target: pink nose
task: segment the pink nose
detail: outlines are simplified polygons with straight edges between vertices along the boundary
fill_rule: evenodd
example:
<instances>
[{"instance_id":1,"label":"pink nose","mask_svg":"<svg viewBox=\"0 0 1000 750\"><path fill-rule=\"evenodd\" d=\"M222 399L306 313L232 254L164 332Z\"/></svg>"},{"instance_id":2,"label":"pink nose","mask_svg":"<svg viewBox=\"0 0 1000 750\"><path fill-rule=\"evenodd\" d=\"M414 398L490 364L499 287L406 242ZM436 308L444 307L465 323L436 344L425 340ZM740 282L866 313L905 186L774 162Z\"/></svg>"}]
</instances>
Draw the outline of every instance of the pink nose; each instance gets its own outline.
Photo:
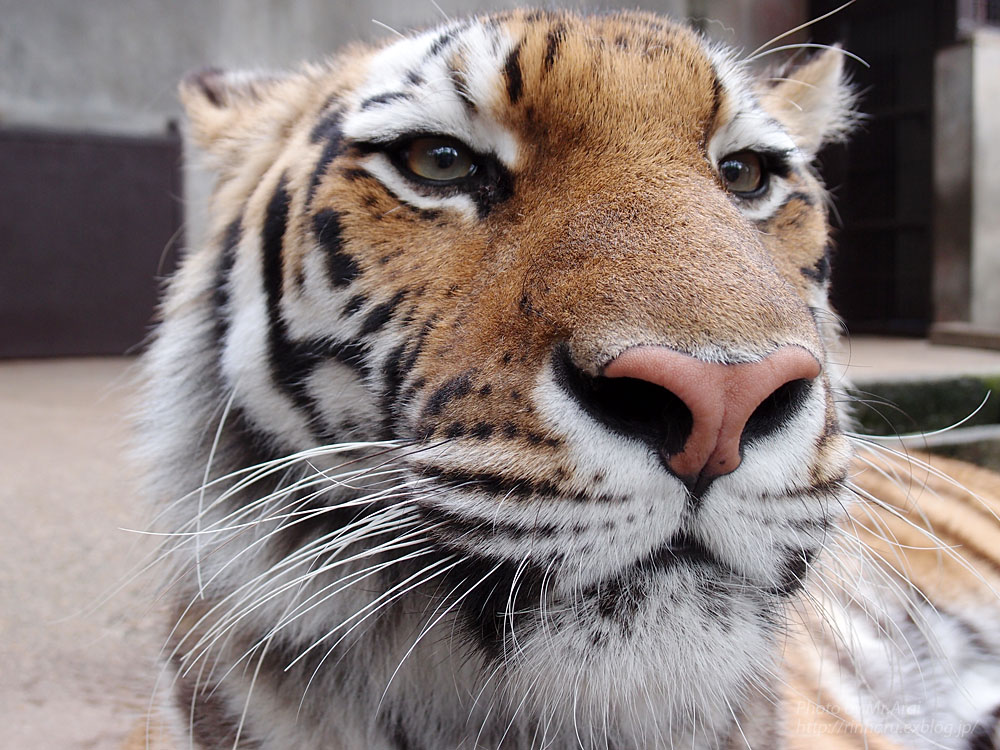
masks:
<instances>
[{"instance_id":1,"label":"pink nose","mask_svg":"<svg viewBox=\"0 0 1000 750\"><path fill-rule=\"evenodd\" d=\"M692 417L691 431L681 451L670 456L667 462L670 469L689 485L699 479L703 481L734 471L741 463L740 442L751 417L767 398L791 381L815 379L820 373L820 366L815 357L799 346L783 346L759 362L730 365L707 362L664 347L639 346L627 350L604 368L602 375L612 378L625 377L646 381L670 391L684 402Z\"/></svg>"}]
</instances>

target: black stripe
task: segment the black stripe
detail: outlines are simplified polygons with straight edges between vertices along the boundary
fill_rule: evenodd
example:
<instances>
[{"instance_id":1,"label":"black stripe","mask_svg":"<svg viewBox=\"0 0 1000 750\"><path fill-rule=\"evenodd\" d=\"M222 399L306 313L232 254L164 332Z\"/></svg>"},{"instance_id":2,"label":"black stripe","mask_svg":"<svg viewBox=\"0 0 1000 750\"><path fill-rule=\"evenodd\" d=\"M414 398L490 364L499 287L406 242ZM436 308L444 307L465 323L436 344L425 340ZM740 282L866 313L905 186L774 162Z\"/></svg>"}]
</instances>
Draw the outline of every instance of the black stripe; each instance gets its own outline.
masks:
<instances>
[{"instance_id":1,"label":"black stripe","mask_svg":"<svg viewBox=\"0 0 1000 750\"><path fill-rule=\"evenodd\" d=\"M486 518L475 518L463 515L453 510L438 506L420 505L421 514L427 521L435 526L435 533L445 533L456 541L461 548L475 547L484 542L501 538L508 540L520 540L527 537L551 539L559 532L559 526L552 523L525 525L501 521L493 514Z\"/></svg>"},{"instance_id":2,"label":"black stripe","mask_svg":"<svg viewBox=\"0 0 1000 750\"><path fill-rule=\"evenodd\" d=\"M460 99L467 110L471 113L477 112L477 106L473 99L468 95L465 74L452 64L449 64L448 68L449 78L453 86L456 96Z\"/></svg>"},{"instance_id":3,"label":"black stripe","mask_svg":"<svg viewBox=\"0 0 1000 750\"><path fill-rule=\"evenodd\" d=\"M790 597L803 587L809 566L815 557L815 550L800 549L789 550L783 565L783 570L780 582L772 589L772 593L784 598Z\"/></svg>"},{"instance_id":4,"label":"black stripe","mask_svg":"<svg viewBox=\"0 0 1000 750\"><path fill-rule=\"evenodd\" d=\"M312 141L316 143L325 142L324 147L314 169L309 185L308 198L311 202L319 183L325 175L330 165L344 150L344 140L341 128L342 112L338 109L324 116L312 131L311 136Z\"/></svg>"},{"instance_id":5,"label":"black stripe","mask_svg":"<svg viewBox=\"0 0 1000 750\"><path fill-rule=\"evenodd\" d=\"M283 290L283 242L286 231L291 198L287 189L287 176L283 175L268 204L262 235L262 277L266 298L269 322L270 365L274 382L300 407L311 413L311 405L302 392L302 378L315 364L315 358L298 351L287 338L287 328L280 307Z\"/></svg>"},{"instance_id":6,"label":"black stripe","mask_svg":"<svg viewBox=\"0 0 1000 750\"><path fill-rule=\"evenodd\" d=\"M831 247L828 243L821 257L817 260L813 266L800 268L800 272L804 275L817 283L824 283L830 278L832 269L831 257L832 251Z\"/></svg>"},{"instance_id":7,"label":"black stripe","mask_svg":"<svg viewBox=\"0 0 1000 750\"><path fill-rule=\"evenodd\" d=\"M415 738L409 735L401 717L397 717L393 726L386 726L385 732L394 749L395 750L424 750L424 746L418 742ZM384 718L388 712L383 709L379 715ZM388 719L382 718L382 723L387 725Z\"/></svg>"},{"instance_id":8,"label":"black stripe","mask_svg":"<svg viewBox=\"0 0 1000 750\"><path fill-rule=\"evenodd\" d=\"M388 355L383 363L382 369L383 389L381 397L381 409L383 416L383 422L382 427L383 439L392 439L397 436L396 421L399 393L403 380L407 373L403 366L403 359L406 348L406 343L399 345Z\"/></svg>"},{"instance_id":9,"label":"black stripe","mask_svg":"<svg viewBox=\"0 0 1000 750\"><path fill-rule=\"evenodd\" d=\"M366 315L359 333L362 337L376 332L382 328L391 318L394 312L398 306L406 296L406 289L398 291L391 300L376 306Z\"/></svg>"},{"instance_id":10,"label":"black stripe","mask_svg":"<svg viewBox=\"0 0 1000 750\"><path fill-rule=\"evenodd\" d=\"M617 499L608 494L590 496L578 491L572 491L561 489L551 482L513 477L485 471L465 471L457 469L444 469L426 466L418 466L414 469L422 476L438 480L451 489L459 489L469 492L482 491L498 497L526 499L540 496L548 498L556 497L577 502L608 503L613 502L624 503L623 499Z\"/></svg>"},{"instance_id":11,"label":"black stripe","mask_svg":"<svg viewBox=\"0 0 1000 750\"><path fill-rule=\"evenodd\" d=\"M446 30L439 35L434 41L426 54L425 59L428 60L437 56L449 46L455 37L455 30Z\"/></svg>"},{"instance_id":12,"label":"black stripe","mask_svg":"<svg viewBox=\"0 0 1000 750\"><path fill-rule=\"evenodd\" d=\"M349 316L353 315L367 302L368 298L366 294L359 294L352 297L346 304L343 310L343 314Z\"/></svg>"},{"instance_id":13,"label":"black stripe","mask_svg":"<svg viewBox=\"0 0 1000 750\"><path fill-rule=\"evenodd\" d=\"M344 168L340 173L343 178L350 182L352 182L364 179L371 179L372 177L371 173L362 168L356 167Z\"/></svg>"},{"instance_id":14,"label":"black stripe","mask_svg":"<svg viewBox=\"0 0 1000 750\"><path fill-rule=\"evenodd\" d=\"M428 336L437 320L437 316L435 315L424 322L413 346L402 365L403 372L407 375L412 371L417 361L425 346ZM416 393L424 384L421 378L419 378L407 387L403 397L408 403L412 400Z\"/></svg>"},{"instance_id":15,"label":"black stripe","mask_svg":"<svg viewBox=\"0 0 1000 750\"><path fill-rule=\"evenodd\" d=\"M518 43L508 56L504 66L504 72L506 80L507 90L508 96L511 104L516 104L520 98L523 92L523 81L519 58L521 49L521 43Z\"/></svg>"},{"instance_id":16,"label":"black stripe","mask_svg":"<svg viewBox=\"0 0 1000 750\"><path fill-rule=\"evenodd\" d=\"M214 106L222 109L226 103L223 95L227 90L226 76L224 71L217 67L206 67L199 70L191 72L185 75L182 80L185 87L193 86L198 88L205 98Z\"/></svg>"},{"instance_id":17,"label":"black stripe","mask_svg":"<svg viewBox=\"0 0 1000 750\"><path fill-rule=\"evenodd\" d=\"M216 346L221 349L225 342L231 318L229 287L230 276L235 262L237 248L242 238L242 226L241 217L237 217L228 226L225 232L214 285L213 296L213 313L215 325Z\"/></svg>"},{"instance_id":18,"label":"black stripe","mask_svg":"<svg viewBox=\"0 0 1000 750\"><path fill-rule=\"evenodd\" d=\"M551 70L558 55L559 48L566 35L566 27L564 23L560 22L549 31L547 35L546 51L543 61L543 68L546 73Z\"/></svg>"},{"instance_id":19,"label":"black stripe","mask_svg":"<svg viewBox=\"0 0 1000 750\"><path fill-rule=\"evenodd\" d=\"M313 229L326 254L327 268L331 284L335 287L343 287L348 285L360 275L360 267L352 256L344 252L342 248L342 227L339 214L331 209L326 209L316 214L313 218Z\"/></svg>"},{"instance_id":20,"label":"black stripe","mask_svg":"<svg viewBox=\"0 0 1000 750\"><path fill-rule=\"evenodd\" d=\"M191 739L206 748L232 747L239 735L239 746L248 750L258 750L262 745L253 737L250 723L244 724L239 714L232 711L222 692L217 692L218 684L201 681L201 673L198 669L191 673L187 673L185 661L178 652L171 658L176 674L174 690L176 703L190 713ZM205 654L204 660L212 658Z\"/></svg>"},{"instance_id":21,"label":"black stripe","mask_svg":"<svg viewBox=\"0 0 1000 750\"><path fill-rule=\"evenodd\" d=\"M967 750L997 750L997 747L993 740L993 733L992 729L986 727L981 724L977 724L965 743Z\"/></svg>"},{"instance_id":22,"label":"black stripe","mask_svg":"<svg viewBox=\"0 0 1000 750\"><path fill-rule=\"evenodd\" d=\"M230 290L230 278L236 259L237 250L242 238L242 221L238 216L228 226L225 232L212 295L214 325L212 347L217 356L218 363L216 376L221 393L226 390L221 360L232 317ZM242 456L234 465L243 466L257 465L280 457L284 452L279 449L274 439L254 426L239 405L233 403L225 417L225 433L234 437ZM214 426L208 434L216 430Z\"/></svg>"},{"instance_id":23,"label":"black stripe","mask_svg":"<svg viewBox=\"0 0 1000 750\"><path fill-rule=\"evenodd\" d=\"M338 135L342 116L342 112L338 105L336 107L338 97L331 97L324 105L322 109L320 118L317 123L310 132L310 141L315 144L323 143L330 140L331 135Z\"/></svg>"},{"instance_id":24,"label":"black stripe","mask_svg":"<svg viewBox=\"0 0 1000 750\"><path fill-rule=\"evenodd\" d=\"M287 175L282 175L266 209L264 226L262 232L263 278L268 306L272 321L283 327L278 307L282 291L282 277L283 240L286 230L291 198L287 189Z\"/></svg>"},{"instance_id":25,"label":"black stripe","mask_svg":"<svg viewBox=\"0 0 1000 750\"><path fill-rule=\"evenodd\" d=\"M352 369L363 379L367 379L370 374L370 367L368 360L370 350L369 345L355 341L313 341L303 343L300 347L305 351L314 353L318 360L334 360Z\"/></svg>"},{"instance_id":26,"label":"black stripe","mask_svg":"<svg viewBox=\"0 0 1000 750\"><path fill-rule=\"evenodd\" d=\"M996 706L987 716L985 721L979 721L967 741L967 750L997 750L1000 739L1000 706Z\"/></svg>"},{"instance_id":27,"label":"black stripe","mask_svg":"<svg viewBox=\"0 0 1000 750\"><path fill-rule=\"evenodd\" d=\"M784 208L786 206L792 201L798 201L810 207L815 205L815 199L813 195L802 191L796 191L788 195L780 208Z\"/></svg>"},{"instance_id":28,"label":"black stripe","mask_svg":"<svg viewBox=\"0 0 1000 750\"><path fill-rule=\"evenodd\" d=\"M463 550L455 552L463 559L445 575L454 599L462 597L460 607L461 625L476 641L487 656L493 659L501 659L505 652L505 642L513 637L520 639L526 636L521 627L533 618L540 607L546 566L497 559ZM447 545L440 545L444 554L451 552Z\"/></svg>"},{"instance_id":29,"label":"black stripe","mask_svg":"<svg viewBox=\"0 0 1000 750\"><path fill-rule=\"evenodd\" d=\"M408 100L412 98L410 93L402 91L396 91L392 92L386 92L369 97L362 101L359 109L366 110L379 105L399 100Z\"/></svg>"},{"instance_id":30,"label":"black stripe","mask_svg":"<svg viewBox=\"0 0 1000 750\"><path fill-rule=\"evenodd\" d=\"M383 365L383 378L384 388L382 396L382 410L384 415L383 431L389 438L404 438L399 422L399 418L405 405L411 402L419 386L419 379L401 394L403 383L412 371L424 347L435 318L433 317L422 325L421 330L407 353L408 343L402 344L391 353Z\"/></svg>"},{"instance_id":31,"label":"black stripe","mask_svg":"<svg viewBox=\"0 0 1000 750\"><path fill-rule=\"evenodd\" d=\"M558 494L558 490L554 485L521 478L509 477L490 472L480 471L463 471L455 469L444 469L428 467L416 467L416 471L422 476L438 480L452 489L460 488L470 492L481 491L501 497L524 499L538 495L551 496Z\"/></svg>"},{"instance_id":32,"label":"black stripe","mask_svg":"<svg viewBox=\"0 0 1000 750\"><path fill-rule=\"evenodd\" d=\"M582 597L589 599L595 599L601 616L618 624L623 633L628 633L639 608L648 598L651 592L649 580L661 577L662 572L680 565L701 568L713 568L720 571L729 570L709 550L696 539L680 531L667 543L613 576L600 581L583 590ZM720 593L719 597L706 597L708 606L713 606L713 602L729 593ZM706 585L711 580L706 576Z\"/></svg>"},{"instance_id":33,"label":"black stripe","mask_svg":"<svg viewBox=\"0 0 1000 750\"><path fill-rule=\"evenodd\" d=\"M471 370L446 380L429 398L424 408L424 415L429 416L435 416L440 414L446 404L453 399L461 398L469 394L472 389Z\"/></svg>"},{"instance_id":34,"label":"black stripe","mask_svg":"<svg viewBox=\"0 0 1000 750\"><path fill-rule=\"evenodd\" d=\"M269 320L270 367L273 381L306 417L311 428L321 424L319 410L308 393L307 380L317 364L326 359L342 359L344 346L350 348L348 344L310 341L299 343L288 339L287 326L281 312L281 301L283 290L283 242L287 227L290 199L287 187L287 176L283 175L268 205L262 235L263 277Z\"/></svg>"}]
</instances>

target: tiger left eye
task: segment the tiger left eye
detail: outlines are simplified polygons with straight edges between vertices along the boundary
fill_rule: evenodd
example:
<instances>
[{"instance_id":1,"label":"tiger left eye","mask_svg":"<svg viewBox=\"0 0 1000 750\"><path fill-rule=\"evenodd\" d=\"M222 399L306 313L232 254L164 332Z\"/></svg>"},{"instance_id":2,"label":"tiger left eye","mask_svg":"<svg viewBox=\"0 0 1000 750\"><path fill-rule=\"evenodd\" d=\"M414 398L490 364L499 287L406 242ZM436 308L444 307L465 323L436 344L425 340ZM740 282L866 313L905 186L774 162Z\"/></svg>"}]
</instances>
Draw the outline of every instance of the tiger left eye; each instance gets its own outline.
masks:
<instances>
[{"instance_id":1,"label":"tiger left eye","mask_svg":"<svg viewBox=\"0 0 1000 750\"><path fill-rule=\"evenodd\" d=\"M758 154L748 151L728 155L719 163L719 173L727 188L732 193L745 196L755 194L765 186L766 174L762 159Z\"/></svg>"},{"instance_id":2,"label":"tiger left eye","mask_svg":"<svg viewBox=\"0 0 1000 750\"><path fill-rule=\"evenodd\" d=\"M418 177L434 182L446 183L457 182L472 175L477 170L471 151L462 144L452 139L428 137L414 139L406 149L405 162L407 169Z\"/></svg>"}]
</instances>

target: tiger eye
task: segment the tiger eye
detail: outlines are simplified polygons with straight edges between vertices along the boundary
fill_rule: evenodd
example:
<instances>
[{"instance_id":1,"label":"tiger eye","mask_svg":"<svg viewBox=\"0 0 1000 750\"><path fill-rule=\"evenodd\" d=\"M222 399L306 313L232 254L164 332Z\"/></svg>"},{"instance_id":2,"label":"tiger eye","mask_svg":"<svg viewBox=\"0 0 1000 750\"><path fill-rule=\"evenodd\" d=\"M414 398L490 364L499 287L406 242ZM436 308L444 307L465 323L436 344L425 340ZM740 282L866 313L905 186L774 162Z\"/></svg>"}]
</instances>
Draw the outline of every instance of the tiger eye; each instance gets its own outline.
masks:
<instances>
[{"instance_id":1,"label":"tiger eye","mask_svg":"<svg viewBox=\"0 0 1000 750\"><path fill-rule=\"evenodd\" d=\"M762 159L757 153L745 151L726 156L720 163L719 172L728 190L738 195L749 195L757 192L764 187L766 175Z\"/></svg>"},{"instance_id":2,"label":"tiger eye","mask_svg":"<svg viewBox=\"0 0 1000 750\"><path fill-rule=\"evenodd\" d=\"M432 137L422 137L412 141L407 149L405 156L406 167L416 176L429 181L445 183L456 182L472 175L476 168L471 151L462 144L450 138Z\"/></svg>"}]
</instances>

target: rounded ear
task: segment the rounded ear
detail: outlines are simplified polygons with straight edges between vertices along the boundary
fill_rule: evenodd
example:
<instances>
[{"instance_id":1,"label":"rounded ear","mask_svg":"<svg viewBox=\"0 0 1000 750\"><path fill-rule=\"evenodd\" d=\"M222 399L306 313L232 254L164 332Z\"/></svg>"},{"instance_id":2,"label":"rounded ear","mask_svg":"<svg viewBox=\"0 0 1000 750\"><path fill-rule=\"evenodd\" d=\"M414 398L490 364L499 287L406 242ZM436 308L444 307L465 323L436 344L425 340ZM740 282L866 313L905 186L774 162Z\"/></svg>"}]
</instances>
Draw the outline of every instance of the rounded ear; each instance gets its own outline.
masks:
<instances>
[{"instance_id":1,"label":"rounded ear","mask_svg":"<svg viewBox=\"0 0 1000 750\"><path fill-rule=\"evenodd\" d=\"M234 131L233 126L249 111L259 107L268 99L268 95L286 79L276 74L241 71L226 71L216 68L206 68L187 74L179 84L179 96L189 123L188 136L201 148L212 151L215 143L222 137L232 137Z\"/></svg>"},{"instance_id":2,"label":"rounded ear","mask_svg":"<svg viewBox=\"0 0 1000 750\"><path fill-rule=\"evenodd\" d=\"M810 60L775 77L766 77L758 92L762 106L767 112L784 125L799 148L813 157L825 143L844 140L859 119L855 106L856 96L844 71L844 52L838 44L814 56Z\"/></svg>"}]
</instances>

